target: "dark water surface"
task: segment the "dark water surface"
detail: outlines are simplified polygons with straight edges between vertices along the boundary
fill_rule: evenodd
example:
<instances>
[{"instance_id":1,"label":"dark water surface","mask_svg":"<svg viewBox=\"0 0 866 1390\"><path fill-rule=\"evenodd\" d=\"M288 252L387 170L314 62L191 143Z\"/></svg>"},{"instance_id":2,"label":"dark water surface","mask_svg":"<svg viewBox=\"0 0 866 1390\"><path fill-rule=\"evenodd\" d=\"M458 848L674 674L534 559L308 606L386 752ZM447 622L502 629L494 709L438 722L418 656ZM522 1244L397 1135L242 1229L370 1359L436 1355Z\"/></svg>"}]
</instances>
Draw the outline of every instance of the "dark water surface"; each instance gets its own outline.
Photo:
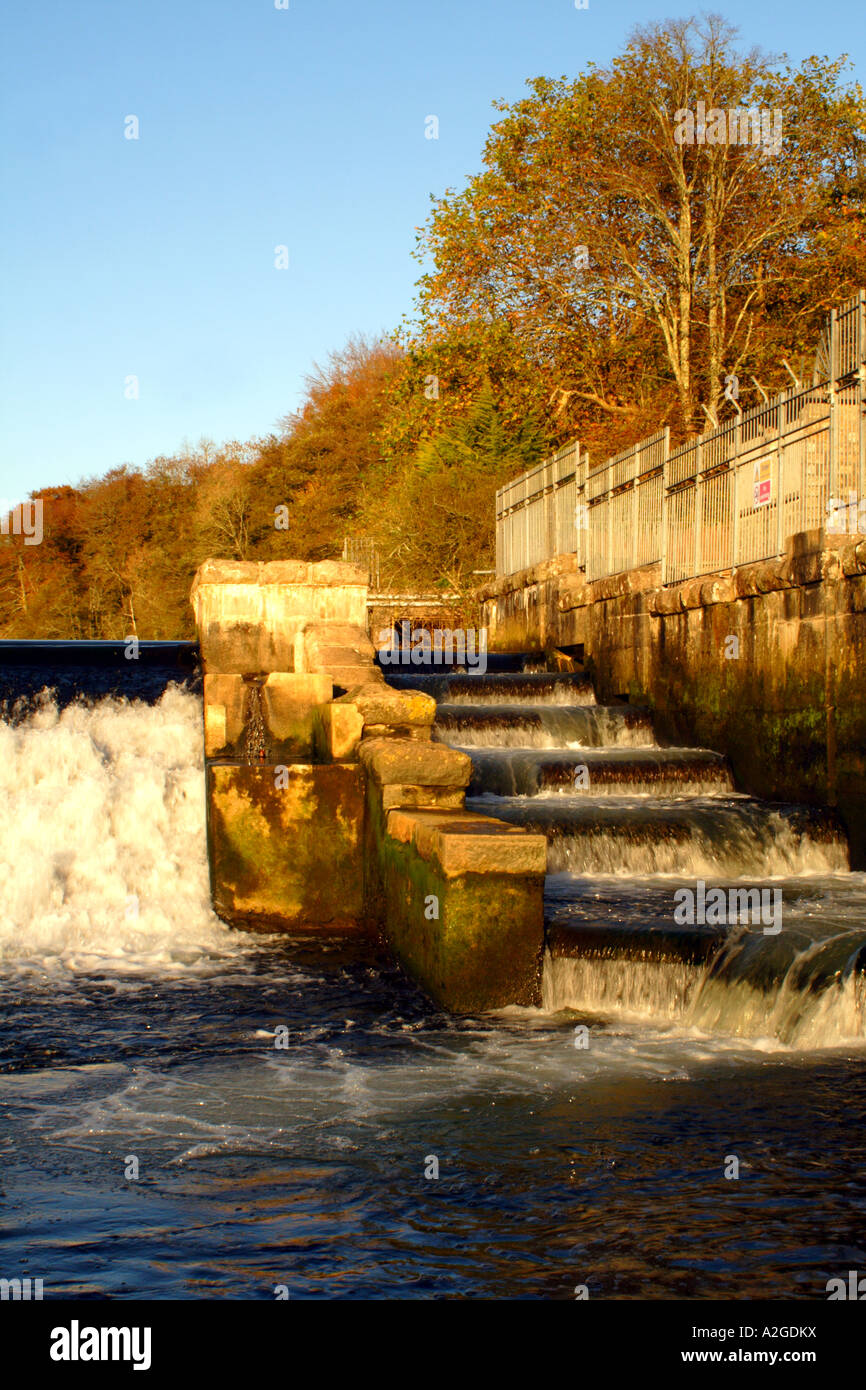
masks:
<instances>
[{"instance_id":1,"label":"dark water surface","mask_svg":"<svg viewBox=\"0 0 866 1390\"><path fill-rule=\"evenodd\" d=\"M59 695L0 723L0 889L0 1276L42 1278L46 1297L271 1298L280 1284L294 1297L571 1298L582 1283L594 1298L824 1299L826 1280L866 1266L866 1053L860 1045L796 1047L740 1029L735 991L719 1028L698 1028L686 1016L652 1017L672 995L670 982L628 967L645 1009L556 1007L458 1019L438 1013L400 973L380 946L367 940L269 938L232 932L212 915L207 887L200 705L192 673L109 665L47 673ZM551 876L549 914L561 933L596 930L601 922L665 921L664 874L630 884L624 863L605 877ZM815 840L813 877L785 890L804 923L863 916L863 876L830 873ZM44 684L37 664L2 671L7 697L32 696ZM603 991L617 978L601 960L579 986ZM597 808L601 838L613 800ZM724 1178L732 1156L740 1161L739 1179ZM576 1046L580 1024L588 1025L588 1047Z\"/></svg>"},{"instance_id":2,"label":"dark water surface","mask_svg":"<svg viewBox=\"0 0 866 1390\"><path fill-rule=\"evenodd\" d=\"M623 1298L822 1298L827 1278L866 1262L866 1068L860 1055L763 1053L730 1042L593 1021L591 1049L574 1048L575 1015L516 1014L457 1020L436 1014L373 946L263 942L232 962L197 963L195 978L125 981L91 978L4 998L0 1086L3 1266L45 1280L47 1294L265 1297L285 1283L293 1296L460 1296L569 1298L585 1282L592 1296ZM723 1177L728 1155L740 1157L739 1181ZM140 1162L137 1182L123 1178L131 1154ZM439 1159L439 1179L425 1179L431 1155ZM285 1050L268 1035L288 1028Z\"/></svg>"}]
</instances>

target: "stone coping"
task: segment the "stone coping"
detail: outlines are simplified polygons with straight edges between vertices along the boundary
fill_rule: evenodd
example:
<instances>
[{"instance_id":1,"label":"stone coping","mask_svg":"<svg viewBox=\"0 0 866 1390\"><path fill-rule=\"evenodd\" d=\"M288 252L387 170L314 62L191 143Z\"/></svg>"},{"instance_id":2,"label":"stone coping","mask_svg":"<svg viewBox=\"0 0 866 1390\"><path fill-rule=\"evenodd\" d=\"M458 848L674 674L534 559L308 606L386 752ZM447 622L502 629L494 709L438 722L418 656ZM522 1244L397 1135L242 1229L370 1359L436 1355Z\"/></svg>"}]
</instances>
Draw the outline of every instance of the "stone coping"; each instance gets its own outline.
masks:
<instances>
[{"instance_id":1,"label":"stone coping","mask_svg":"<svg viewBox=\"0 0 866 1390\"><path fill-rule=\"evenodd\" d=\"M193 598L198 589L207 585L238 584L265 585L305 585L335 587L356 586L367 589L369 580L366 571L350 563L339 561L306 562L290 560L265 562L207 559L199 567L194 577L190 597Z\"/></svg>"},{"instance_id":2,"label":"stone coping","mask_svg":"<svg viewBox=\"0 0 866 1390\"><path fill-rule=\"evenodd\" d=\"M464 788L469 784L472 768L471 758L467 754L443 744L406 739L384 737L364 739L358 749L359 759L375 783L380 786L399 785L456 788Z\"/></svg>"},{"instance_id":3,"label":"stone coping","mask_svg":"<svg viewBox=\"0 0 866 1390\"><path fill-rule=\"evenodd\" d=\"M866 573L866 538L827 535L816 529L789 537L783 556L751 562L734 568L711 572L662 586L660 562L592 581L586 581L576 564L576 556L563 556L490 583L475 592L480 602L494 600L544 582L560 579L559 611L568 611L600 601L645 593L651 614L667 615L698 607L707 606L787 588L796 588L830 579L851 578Z\"/></svg>"},{"instance_id":4,"label":"stone coping","mask_svg":"<svg viewBox=\"0 0 866 1390\"><path fill-rule=\"evenodd\" d=\"M496 819L463 810L459 811L394 809L387 813L387 833L395 840L412 845L423 858L436 860L447 878L466 874L505 874L519 876L545 876L547 867L547 837Z\"/></svg>"}]
</instances>

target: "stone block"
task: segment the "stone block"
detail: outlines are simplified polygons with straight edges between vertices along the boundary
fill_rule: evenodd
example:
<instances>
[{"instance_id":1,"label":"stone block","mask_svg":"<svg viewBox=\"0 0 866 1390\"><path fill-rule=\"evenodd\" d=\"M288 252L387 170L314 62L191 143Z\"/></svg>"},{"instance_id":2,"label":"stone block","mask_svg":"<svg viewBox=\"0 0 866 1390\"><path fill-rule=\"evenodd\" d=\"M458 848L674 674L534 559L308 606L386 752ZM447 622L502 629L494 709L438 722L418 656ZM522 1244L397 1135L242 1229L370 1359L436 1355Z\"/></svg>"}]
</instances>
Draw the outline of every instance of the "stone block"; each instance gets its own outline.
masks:
<instances>
[{"instance_id":1,"label":"stone block","mask_svg":"<svg viewBox=\"0 0 866 1390\"><path fill-rule=\"evenodd\" d=\"M683 609L681 598L681 590L679 585L673 585L669 587L656 589L648 596L649 612L655 615L666 616L682 613Z\"/></svg>"},{"instance_id":2,"label":"stone block","mask_svg":"<svg viewBox=\"0 0 866 1390\"><path fill-rule=\"evenodd\" d=\"M207 771L208 837L215 911L227 922L274 929L356 926L364 920L363 824L364 820L363 773L357 764L257 766L223 762L209 764Z\"/></svg>"},{"instance_id":3,"label":"stone block","mask_svg":"<svg viewBox=\"0 0 866 1390\"><path fill-rule=\"evenodd\" d=\"M856 540L847 544L840 550L840 562L843 574L850 577L860 575L866 572L866 540Z\"/></svg>"},{"instance_id":4,"label":"stone block","mask_svg":"<svg viewBox=\"0 0 866 1390\"><path fill-rule=\"evenodd\" d=\"M701 602L703 606L712 606L733 601L736 596L735 586L730 575L723 578L715 578L705 581L701 585Z\"/></svg>"},{"instance_id":5,"label":"stone block","mask_svg":"<svg viewBox=\"0 0 866 1390\"><path fill-rule=\"evenodd\" d=\"M400 962L439 1006L459 1014L517 1005L539 1005L544 938L542 855L547 854L544 837L532 835L517 826L484 834L485 818L452 811L382 811L380 788L371 780L368 784L367 844L370 869L378 868L374 907L385 934ZM502 842L540 841L531 872L518 872L516 855L504 871L495 867L489 846L495 838ZM488 839L488 855L483 861L463 844L475 826L475 843ZM442 852L451 872L446 872L439 857L442 838L450 842ZM459 827L450 838L447 827Z\"/></svg>"},{"instance_id":6,"label":"stone block","mask_svg":"<svg viewBox=\"0 0 866 1390\"><path fill-rule=\"evenodd\" d=\"M303 631L304 669L311 671L328 671L335 666L346 667L354 665L365 671L371 667L375 653L375 649L364 628L350 624L335 622L316 622L306 624Z\"/></svg>"},{"instance_id":7,"label":"stone block","mask_svg":"<svg viewBox=\"0 0 866 1390\"><path fill-rule=\"evenodd\" d=\"M363 719L360 713L353 705L334 702L323 707L320 712L321 722L314 743L317 755L323 762L355 760L363 731Z\"/></svg>"},{"instance_id":8,"label":"stone block","mask_svg":"<svg viewBox=\"0 0 866 1390\"><path fill-rule=\"evenodd\" d=\"M432 731L430 726L421 727L376 725L365 725L363 736L364 740L383 738L408 740L416 742L430 742Z\"/></svg>"},{"instance_id":9,"label":"stone block","mask_svg":"<svg viewBox=\"0 0 866 1390\"><path fill-rule=\"evenodd\" d=\"M337 623L362 628L366 621L367 577L354 566L333 562L278 561L266 563L208 560L197 570L191 592L201 652L206 671L213 673L251 674L295 671L296 636L311 622Z\"/></svg>"},{"instance_id":10,"label":"stone block","mask_svg":"<svg viewBox=\"0 0 866 1390\"><path fill-rule=\"evenodd\" d=\"M241 675L221 675L205 674L203 700L204 712L205 757L216 757L241 747L245 718L246 687Z\"/></svg>"},{"instance_id":11,"label":"stone block","mask_svg":"<svg viewBox=\"0 0 866 1390\"><path fill-rule=\"evenodd\" d=\"M431 786L398 784L388 784L381 787L382 810L430 808L440 810L458 810L463 808L465 799L465 790Z\"/></svg>"},{"instance_id":12,"label":"stone block","mask_svg":"<svg viewBox=\"0 0 866 1390\"><path fill-rule=\"evenodd\" d=\"M412 843L426 860L435 858L447 878L470 873L487 874L545 875L547 863L547 840L544 835L531 833L521 827L465 811L395 810L387 814L387 829L390 836L405 843Z\"/></svg>"},{"instance_id":13,"label":"stone block","mask_svg":"<svg viewBox=\"0 0 866 1390\"><path fill-rule=\"evenodd\" d=\"M383 683L369 683L350 689L342 699L355 705L363 716L365 726L381 725L393 728L430 728L435 718L437 702L424 692L410 690L394 690Z\"/></svg>"},{"instance_id":14,"label":"stone block","mask_svg":"<svg viewBox=\"0 0 866 1390\"><path fill-rule=\"evenodd\" d=\"M466 754L442 744L426 743L403 739L372 739L361 742L358 757L370 776L378 786L420 786L462 789L468 786L472 769L471 758Z\"/></svg>"},{"instance_id":15,"label":"stone block","mask_svg":"<svg viewBox=\"0 0 866 1390\"><path fill-rule=\"evenodd\" d=\"M268 674L261 689L261 709L268 737L271 760L277 761L283 757L312 755L314 743L314 732L317 716L332 698L331 678L324 674L272 672Z\"/></svg>"}]
</instances>

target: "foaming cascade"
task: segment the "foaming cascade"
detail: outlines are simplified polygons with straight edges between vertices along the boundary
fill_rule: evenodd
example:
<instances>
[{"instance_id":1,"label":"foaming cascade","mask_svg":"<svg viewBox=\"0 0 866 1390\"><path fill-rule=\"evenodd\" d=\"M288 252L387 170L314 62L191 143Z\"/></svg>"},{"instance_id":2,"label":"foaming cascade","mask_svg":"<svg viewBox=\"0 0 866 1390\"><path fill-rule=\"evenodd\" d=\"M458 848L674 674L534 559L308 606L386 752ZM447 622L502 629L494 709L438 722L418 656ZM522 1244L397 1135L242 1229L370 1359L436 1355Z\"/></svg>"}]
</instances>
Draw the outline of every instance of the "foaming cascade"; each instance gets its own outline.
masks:
<instances>
[{"instance_id":1,"label":"foaming cascade","mask_svg":"<svg viewBox=\"0 0 866 1390\"><path fill-rule=\"evenodd\" d=\"M171 685L155 705L109 697L94 704L73 703L61 712L49 698L15 724L0 723L0 830L4 852L0 873L0 964L5 968L149 970L162 966L181 967L243 948L211 910L206 853L201 702L199 697Z\"/></svg>"},{"instance_id":2,"label":"foaming cascade","mask_svg":"<svg viewBox=\"0 0 866 1390\"><path fill-rule=\"evenodd\" d=\"M646 1019L732 1036L770 1040L798 1050L866 1043L866 933L843 932L827 940L815 940L796 932L781 940L741 929L719 943L705 962L687 952L646 950L625 954L614 949L581 949L576 955L545 953L542 990L544 1008Z\"/></svg>"},{"instance_id":3,"label":"foaming cascade","mask_svg":"<svg viewBox=\"0 0 866 1390\"><path fill-rule=\"evenodd\" d=\"M528 674L493 673L482 676L465 675L451 676L447 682L447 690L440 698L451 704L494 705L593 706L597 703L592 682L582 674L557 674L544 672Z\"/></svg>"},{"instance_id":4,"label":"foaming cascade","mask_svg":"<svg viewBox=\"0 0 866 1390\"><path fill-rule=\"evenodd\" d=\"M524 826L548 837L548 872L589 876L627 877L653 875L745 877L752 879L846 873L849 866L848 845L833 817L818 809L789 806L769 807L745 797L667 800L660 798L555 799L481 797L471 799L472 808Z\"/></svg>"},{"instance_id":5,"label":"foaming cascade","mask_svg":"<svg viewBox=\"0 0 866 1390\"><path fill-rule=\"evenodd\" d=\"M717 751L657 746L650 711L628 705L599 706L588 699L563 701L554 676L511 675L494 683L466 676L440 690L434 738L467 749L473 764L468 807L545 835L548 843L547 934L542 1000L546 1009L625 1016L805 1049L864 1042L864 985L866 897L858 875L850 875L847 839L834 813L820 808L767 803L736 793L729 764ZM741 918L713 927L696 918L686 931L675 916L675 886L692 893L720 880L774 904L773 935L741 928Z\"/></svg>"},{"instance_id":6,"label":"foaming cascade","mask_svg":"<svg viewBox=\"0 0 866 1390\"><path fill-rule=\"evenodd\" d=\"M613 797L713 795L733 792L731 772L725 760L715 753L699 750L693 753L679 749L636 750L626 755L622 748L595 748L534 750L517 748L479 749L464 746L470 754L473 766L470 794L509 797L544 797L579 796L581 801ZM548 808L548 817L568 814L569 806L560 805L558 809Z\"/></svg>"},{"instance_id":7,"label":"foaming cascade","mask_svg":"<svg viewBox=\"0 0 866 1390\"><path fill-rule=\"evenodd\" d=\"M651 722L646 712L626 707L535 705L449 704L439 704L432 737L440 741L463 747L496 748L534 748L543 749L610 746L653 747L655 742Z\"/></svg>"}]
</instances>

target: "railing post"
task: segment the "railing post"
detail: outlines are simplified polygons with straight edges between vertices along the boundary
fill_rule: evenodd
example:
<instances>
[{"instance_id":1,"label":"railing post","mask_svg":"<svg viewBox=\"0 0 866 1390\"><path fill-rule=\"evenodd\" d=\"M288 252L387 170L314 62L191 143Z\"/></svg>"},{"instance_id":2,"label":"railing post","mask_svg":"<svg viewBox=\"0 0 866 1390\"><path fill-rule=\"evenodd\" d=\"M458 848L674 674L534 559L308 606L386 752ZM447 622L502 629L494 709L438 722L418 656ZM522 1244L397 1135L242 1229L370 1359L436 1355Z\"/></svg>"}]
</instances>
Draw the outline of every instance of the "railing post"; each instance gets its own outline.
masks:
<instances>
[{"instance_id":1,"label":"railing post","mask_svg":"<svg viewBox=\"0 0 866 1390\"><path fill-rule=\"evenodd\" d=\"M859 292L857 344L858 382L859 473L859 490L858 507L866 497L866 289L861 288Z\"/></svg>"},{"instance_id":2,"label":"railing post","mask_svg":"<svg viewBox=\"0 0 866 1390\"><path fill-rule=\"evenodd\" d=\"M584 509L581 513L582 530L580 562L585 574L589 564L590 544L590 519L588 489L587 481L589 468L588 451L585 451L581 459L581 489L582 505Z\"/></svg>"},{"instance_id":3,"label":"railing post","mask_svg":"<svg viewBox=\"0 0 866 1390\"><path fill-rule=\"evenodd\" d=\"M828 429L828 483L827 514L829 514L830 500L837 495L838 455L838 420L836 378L838 359L838 333L837 310L834 306L830 313L830 372L828 386L828 406L829 410Z\"/></svg>"},{"instance_id":4,"label":"railing post","mask_svg":"<svg viewBox=\"0 0 866 1390\"><path fill-rule=\"evenodd\" d=\"M703 437L701 436L698 441L697 447L695 485L695 540L693 570L693 576L696 577L700 572L700 567L702 560L702 528L703 524L702 493L702 476L701 478L703 446Z\"/></svg>"},{"instance_id":5,"label":"railing post","mask_svg":"<svg viewBox=\"0 0 866 1390\"><path fill-rule=\"evenodd\" d=\"M630 553L627 553L625 569L629 570L636 567L637 557L639 546L638 534L639 518L638 491L638 454L636 446L632 458L633 469L632 494Z\"/></svg>"},{"instance_id":6,"label":"railing post","mask_svg":"<svg viewBox=\"0 0 866 1390\"><path fill-rule=\"evenodd\" d=\"M783 522L783 512L784 498L783 494L785 451L784 433L785 427L785 406L789 393L787 389L783 389L778 398L778 407L779 415L776 468L777 476L776 499L777 510L776 547L777 555L781 555L784 549Z\"/></svg>"},{"instance_id":7,"label":"railing post","mask_svg":"<svg viewBox=\"0 0 866 1390\"><path fill-rule=\"evenodd\" d=\"M668 496L667 491L669 479L669 455L670 427L666 425L664 435L662 470L662 487L660 513L660 526L661 530L660 543L661 575L663 584L668 583Z\"/></svg>"},{"instance_id":8,"label":"railing post","mask_svg":"<svg viewBox=\"0 0 866 1390\"><path fill-rule=\"evenodd\" d=\"M739 522L738 491L738 480L740 468L740 424L738 416L735 426L735 437L731 488L732 496L732 514L731 535L730 568L735 570L738 560Z\"/></svg>"},{"instance_id":9,"label":"railing post","mask_svg":"<svg viewBox=\"0 0 866 1390\"><path fill-rule=\"evenodd\" d=\"M612 481L612 466L609 461L606 468L606 490L605 494L606 520L606 549L604 571L606 576L611 573L612 553L612 524L613 520L611 491Z\"/></svg>"}]
</instances>

